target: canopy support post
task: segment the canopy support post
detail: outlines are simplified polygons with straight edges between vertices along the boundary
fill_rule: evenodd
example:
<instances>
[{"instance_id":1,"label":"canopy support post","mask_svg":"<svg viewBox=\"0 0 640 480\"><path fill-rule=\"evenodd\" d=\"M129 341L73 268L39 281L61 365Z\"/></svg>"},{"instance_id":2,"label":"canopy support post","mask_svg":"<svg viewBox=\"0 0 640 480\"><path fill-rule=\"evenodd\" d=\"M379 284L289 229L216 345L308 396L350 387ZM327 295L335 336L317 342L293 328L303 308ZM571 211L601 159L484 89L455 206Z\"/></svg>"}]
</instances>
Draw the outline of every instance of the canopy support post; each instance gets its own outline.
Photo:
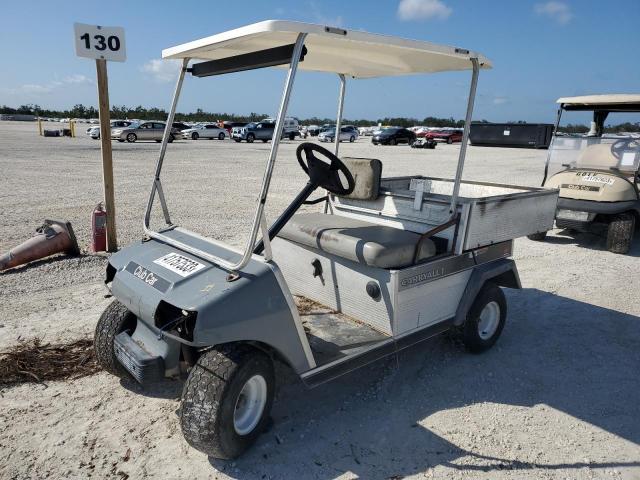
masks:
<instances>
[{"instance_id":1,"label":"canopy support post","mask_svg":"<svg viewBox=\"0 0 640 480\"><path fill-rule=\"evenodd\" d=\"M555 124L554 129L552 135L551 143L548 149L543 178L541 185L543 187L546 182L552 149L552 144L557 133L561 119L563 109L561 104L558 110Z\"/></svg>"},{"instance_id":2,"label":"canopy support post","mask_svg":"<svg viewBox=\"0 0 640 480\"><path fill-rule=\"evenodd\" d=\"M184 58L174 92L173 98L166 124L159 155L156 165L154 178L145 214L143 227L145 234L149 235L149 228L151 213L156 191L158 191L165 219L166 225L171 225L169 213L163 193L160 181L160 175L172 126L179 97L182 87L184 78L189 60L188 58Z\"/></svg>"},{"instance_id":3,"label":"canopy support post","mask_svg":"<svg viewBox=\"0 0 640 480\"><path fill-rule=\"evenodd\" d=\"M464 165L470 129L477 86L478 77L480 68L478 58L470 58L473 68L467 108L462 140L454 184L449 211L450 216L455 215L457 207L457 201Z\"/></svg>"},{"instance_id":4,"label":"canopy support post","mask_svg":"<svg viewBox=\"0 0 640 480\"><path fill-rule=\"evenodd\" d=\"M334 153L337 157L339 151L340 137L342 122L343 111L345 91L346 87L346 79L344 74L338 74L340 81L340 85L338 106L336 122L336 129Z\"/></svg>"}]
</instances>

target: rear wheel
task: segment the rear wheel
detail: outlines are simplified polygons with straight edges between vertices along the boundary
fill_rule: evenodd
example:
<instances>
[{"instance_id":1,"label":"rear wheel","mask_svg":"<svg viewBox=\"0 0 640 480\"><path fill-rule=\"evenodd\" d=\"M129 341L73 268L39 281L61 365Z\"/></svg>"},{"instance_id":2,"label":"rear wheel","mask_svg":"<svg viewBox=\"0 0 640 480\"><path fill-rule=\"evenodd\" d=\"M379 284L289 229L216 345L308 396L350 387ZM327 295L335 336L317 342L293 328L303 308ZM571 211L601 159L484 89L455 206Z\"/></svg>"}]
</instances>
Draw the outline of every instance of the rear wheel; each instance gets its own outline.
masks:
<instances>
[{"instance_id":1,"label":"rear wheel","mask_svg":"<svg viewBox=\"0 0 640 480\"><path fill-rule=\"evenodd\" d=\"M220 134L219 132L218 139L220 140L224 140L225 138L225 134L221 132Z\"/></svg>"},{"instance_id":2,"label":"rear wheel","mask_svg":"<svg viewBox=\"0 0 640 480\"><path fill-rule=\"evenodd\" d=\"M295 138L295 133L291 132L290 134L289 132L289 140L294 140Z\"/></svg>"},{"instance_id":3,"label":"rear wheel","mask_svg":"<svg viewBox=\"0 0 640 480\"><path fill-rule=\"evenodd\" d=\"M137 135L134 133L128 133L126 137L127 142L132 143L136 142L137 139Z\"/></svg>"},{"instance_id":4,"label":"rear wheel","mask_svg":"<svg viewBox=\"0 0 640 480\"><path fill-rule=\"evenodd\" d=\"M266 139L262 139L263 144L264 143L267 143L269 141Z\"/></svg>"},{"instance_id":5,"label":"rear wheel","mask_svg":"<svg viewBox=\"0 0 640 480\"><path fill-rule=\"evenodd\" d=\"M130 330L130 334L135 329L137 322L137 317L122 304L116 300L111 303L104 311L100 317L96 326L94 337L94 346L97 362L103 369L112 374L120 377L128 375L127 370L123 367L115 356L114 345L115 336L124 331Z\"/></svg>"},{"instance_id":6,"label":"rear wheel","mask_svg":"<svg viewBox=\"0 0 640 480\"><path fill-rule=\"evenodd\" d=\"M267 425L274 396L275 381L273 364L270 358L263 352L247 345L224 345L218 348L204 353L190 372L183 389L180 416L182 431L188 443L195 448L215 458L226 459L236 458L252 445Z\"/></svg>"},{"instance_id":7,"label":"rear wheel","mask_svg":"<svg viewBox=\"0 0 640 480\"><path fill-rule=\"evenodd\" d=\"M453 142L452 138L450 137L448 137L446 143L448 144L452 144Z\"/></svg>"},{"instance_id":8,"label":"rear wheel","mask_svg":"<svg viewBox=\"0 0 640 480\"><path fill-rule=\"evenodd\" d=\"M468 351L475 353L480 353L492 347L499 337L503 329L506 318L507 309L506 300L504 294L500 288L492 282L488 282L482 287L468 313L465 322L462 326L461 331L461 338Z\"/></svg>"},{"instance_id":9,"label":"rear wheel","mask_svg":"<svg viewBox=\"0 0 640 480\"><path fill-rule=\"evenodd\" d=\"M352 143L355 141L355 136L352 135L349 140L351 144Z\"/></svg>"},{"instance_id":10,"label":"rear wheel","mask_svg":"<svg viewBox=\"0 0 640 480\"><path fill-rule=\"evenodd\" d=\"M168 143L172 143L173 142L175 138L173 134L170 134L168 139Z\"/></svg>"},{"instance_id":11,"label":"rear wheel","mask_svg":"<svg viewBox=\"0 0 640 480\"><path fill-rule=\"evenodd\" d=\"M192 140L198 140L199 136L200 135L196 132L193 132L191 136Z\"/></svg>"},{"instance_id":12,"label":"rear wheel","mask_svg":"<svg viewBox=\"0 0 640 480\"><path fill-rule=\"evenodd\" d=\"M392 139L389 141L389 145L396 145L397 143L396 139Z\"/></svg>"},{"instance_id":13,"label":"rear wheel","mask_svg":"<svg viewBox=\"0 0 640 480\"><path fill-rule=\"evenodd\" d=\"M633 239L635 224L635 218L633 214L627 213L623 213L615 216L609 224L607 235L607 248L610 252L624 254L628 253Z\"/></svg>"},{"instance_id":14,"label":"rear wheel","mask_svg":"<svg viewBox=\"0 0 640 480\"><path fill-rule=\"evenodd\" d=\"M546 237L547 233L546 231L544 232L538 232L533 234L527 235L527 238L533 241L544 241Z\"/></svg>"}]
</instances>

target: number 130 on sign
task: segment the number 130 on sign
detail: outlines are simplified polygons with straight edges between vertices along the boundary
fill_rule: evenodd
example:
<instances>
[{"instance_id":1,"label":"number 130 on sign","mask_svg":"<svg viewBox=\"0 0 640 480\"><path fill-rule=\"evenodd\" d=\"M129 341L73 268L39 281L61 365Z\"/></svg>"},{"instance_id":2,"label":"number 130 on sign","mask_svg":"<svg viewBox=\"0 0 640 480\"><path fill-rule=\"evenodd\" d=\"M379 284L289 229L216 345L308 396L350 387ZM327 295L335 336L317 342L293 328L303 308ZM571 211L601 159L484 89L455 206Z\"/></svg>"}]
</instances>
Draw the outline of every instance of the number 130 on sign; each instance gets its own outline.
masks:
<instances>
[{"instance_id":1,"label":"number 130 on sign","mask_svg":"<svg viewBox=\"0 0 640 480\"><path fill-rule=\"evenodd\" d=\"M120 27L111 27L90 25L75 23L74 27L76 55L89 58L123 62L126 60L124 29Z\"/></svg>"}]
</instances>

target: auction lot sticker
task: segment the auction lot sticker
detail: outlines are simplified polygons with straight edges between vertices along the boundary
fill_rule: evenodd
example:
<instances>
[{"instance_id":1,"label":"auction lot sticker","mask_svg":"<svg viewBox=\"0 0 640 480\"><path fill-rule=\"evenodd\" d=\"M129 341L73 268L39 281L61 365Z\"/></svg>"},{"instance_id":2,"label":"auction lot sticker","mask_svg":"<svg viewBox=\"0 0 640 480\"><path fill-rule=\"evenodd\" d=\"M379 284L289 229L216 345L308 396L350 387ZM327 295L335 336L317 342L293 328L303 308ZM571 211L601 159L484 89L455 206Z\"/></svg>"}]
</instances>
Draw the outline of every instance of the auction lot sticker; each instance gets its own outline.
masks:
<instances>
[{"instance_id":1,"label":"auction lot sticker","mask_svg":"<svg viewBox=\"0 0 640 480\"><path fill-rule=\"evenodd\" d=\"M187 277L200 270L206 267L205 265L182 255L175 253L170 253L152 262L163 267L183 277Z\"/></svg>"}]
</instances>

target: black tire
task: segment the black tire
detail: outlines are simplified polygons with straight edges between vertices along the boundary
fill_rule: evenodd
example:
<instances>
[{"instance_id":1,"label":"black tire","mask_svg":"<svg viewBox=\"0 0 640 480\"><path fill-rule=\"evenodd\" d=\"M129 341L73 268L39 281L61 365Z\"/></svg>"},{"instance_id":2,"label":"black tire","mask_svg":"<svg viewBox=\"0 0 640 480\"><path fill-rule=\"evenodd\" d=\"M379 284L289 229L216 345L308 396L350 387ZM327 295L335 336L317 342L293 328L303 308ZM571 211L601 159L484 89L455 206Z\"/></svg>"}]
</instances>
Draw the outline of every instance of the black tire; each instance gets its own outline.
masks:
<instances>
[{"instance_id":1,"label":"black tire","mask_svg":"<svg viewBox=\"0 0 640 480\"><path fill-rule=\"evenodd\" d=\"M397 143L398 142L394 139L390 139L388 143L390 145L396 145Z\"/></svg>"},{"instance_id":2,"label":"black tire","mask_svg":"<svg viewBox=\"0 0 640 480\"><path fill-rule=\"evenodd\" d=\"M607 234L607 250L613 253L627 254L631 246L633 238L635 226L635 216L630 213L623 213L615 216L614 217L609 224Z\"/></svg>"},{"instance_id":3,"label":"black tire","mask_svg":"<svg viewBox=\"0 0 640 480\"><path fill-rule=\"evenodd\" d=\"M452 144L453 142L452 138L450 137L448 137L446 143L448 144Z\"/></svg>"},{"instance_id":4,"label":"black tire","mask_svg":"<svg viewBox=\"0 0 640 480\"><path fill-rule=\"evenodd\" d=\"M263 144L264 143L267 143L269 141L266 139L262 139Z\"/></svg>"},{"instance_id":5,"label":"black tire","mask_svg":"<svg viewBox=\"0 0 640 480\"><path fill-rule=\"evenodd\" d=\"M289 140L294 140L295 138L295 133L289 133Z\"/></svg>"},{"instance_id":6,"label":"black tire","mask_svg":"<svg viewBox=\"0 0 640 480\"><path fill-rule=\"evenodd\" d=\"M241 141L241 139L235 139L233 140L237 143L240 143Z\"/></svg>"},{"instance_id":7,"label":"black tire","mask_svg":"<svg viewBox=\"0 0 640 480\"><path fill-rule=\"evenodd\" d=\"M506 300L504 294L500 288L492 282L486 282L476 297L467 315L465 322L461 328L461 339L467 350L473 353L480 353L485 351L492 347L499 337L502 331L506 320L507 308ZM481 319L481 314L486 306L494 302L499 309L497 326L491 335L487 337L481 336L479 323Z\"/></svg>"},{"instance_id":8,"label":"black tire","mask_svg":"<svg viewBox=\"0 0 640 480\"><path fill-rule=\"evenodd\" d=\"M533 234L527 235L527 238L533 241L544 241L546 238L547 234L546 230L545 232L538 232Z\"/></svg>"},{"instance_id":9,"label":"black tire","mask_svg":"<svg viewBox=\"0 0 640 480\"><path fill-rule=\"evenodd\" d=\"M172 143L175 139L174 135L172 134L170 134L168 139L168 143Z\"/></svg>"},{"instance_id":10,"label":"black tire","mask_svg":"<svg viewBox=\"0 0 640 480\"><path fill-rule=\"evenodd\" d=\"M350 143L353 143L355 140L355 136L352 135L349 140Z\"/></svg>"},{"instance_id":11,"label":"black tire","mask_svg":"<svg viewBox=\"0 0 640 480\"><path fill-rule=\"evenodd\" d=\"M134 133L128 133L126 137L127 142L132 143L136 142L137 139L137 135Z\"/></svg>"},{"instance_id":12,"label":"black tire","mask_svg":"<svg viewBox=\"0 0 640 480\"><path fill-rule=\"evenodd\" d=\"M221 459L233 459L240 455L252 445L268 424L275 388L274 368L271 359L263 352L248 345L229 344L204 353L190 372L183 389L180 412L180 421L184 437L191 446L213 457ZM234 415L241 392L247 381L257 374L265 380L267 390L265 403L259 420L253 429L245 435L239 435L234 425Z\"/></svg>"},{"instance_id":13,"label":"black tire","mask_svg":"<svg viewBox=\"0 0 640 480\"><path fill-rule=\"evenodd\" d=\"M255 139L255 135L251 133L247 135L246 141L249 143L253 143Z\"/></svg>"},{"instance_id":14,"label":"black tire","mask_svg":"<svg viewBox=\"0 0 640 480\"><path fill-rule=\"evenodd\" d=\"M196 132L193 132L191 136L191 139L194 140L198 140L199 136L200 135Z\"/></svg>"},{"instance_id":15,"label":"black tire","mask_svg":"<svg viewBox=\"0 0 640 480\"><path fill-rule=\"evenodd\" d=\"M103 369L112 374L121 377L126 376L129 374L116 358L114 350L114 342L115 336L124 331L128 330L132 333L135 329L137 322L136 316L131 312L121 303L115 300L104 310L97 323L94 335L94 347L96 358L98 363Z\"/></svg>"},{"instance_id":16,"label":"black tire","mask_svg":"<svg viewBox=\"0 0 640 480\"><path fill-rule=\"evenodd\" d=\"M125 142L125 140L119 138L119 139L116 140L121 143Z\"/></svg>"},{"instance_id":17,"label":"black tire","mask_svg":"<svg viewBox=\"0 0 640 480\"><path fill-rule=\"evenodd\" d=\"M225 138L225 134L221 132L220 134L219 132L218 139L219 140L224 140Z\"/></svg>"}]
</instances>

